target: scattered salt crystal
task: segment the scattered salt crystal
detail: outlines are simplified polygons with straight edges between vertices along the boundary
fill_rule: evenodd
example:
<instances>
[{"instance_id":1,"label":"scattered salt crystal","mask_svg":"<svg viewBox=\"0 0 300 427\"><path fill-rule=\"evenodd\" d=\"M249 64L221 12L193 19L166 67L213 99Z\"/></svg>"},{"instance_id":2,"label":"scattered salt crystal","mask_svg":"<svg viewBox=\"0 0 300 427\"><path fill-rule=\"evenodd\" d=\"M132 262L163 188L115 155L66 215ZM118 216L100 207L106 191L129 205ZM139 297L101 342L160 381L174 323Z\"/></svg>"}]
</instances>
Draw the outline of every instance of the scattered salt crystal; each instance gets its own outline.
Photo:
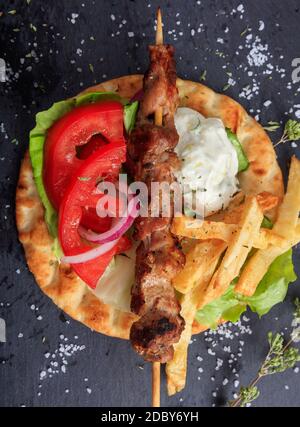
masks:
<instances>
[{"instance_id":1,"label":"scattered salt crystal","mask_svg":"<svg viewBox=\"0 0 300 427\"><path fill-rule=\"evenodd\" d=\"M269 107L272 103L272 101L270 100L268 100L263 103L263 104L265 107Z\"/></svg>"},{"instance_id":2,"label":"scattered salt crystal","mask_svg":"<svg viewBox=\"0 0 300 427\"><path fill-rule=\"evenodd\" d=\"M227 378L224 378L223 383L222 381L223 386L226 386L228 383L229 382Z\"/></svg>"},{"instance_id":3,"label":"scattered salt crystal","mask_svg":"<svg viewBox=\"0 0 300 427\"><path fill-rule=\"evenodd\" d=\"M258 30L261 31L263 31L265 27L265 25L263 21L261 19L259 22L259 26Z\"/></svg>"},{"instance_id":4,"label":"scattered salt crystal","mask_svg":"<svg viewBox=\"0 0 300 427\"><path fill-rule=\"evenodd\" d=\"M75 24L76 22L76 20L79 16L80 15L76 13L72 13L71 16L71 20L70 20L72 24Z\"/></svg>"},{"instance_id":5,"label":"scattered salt crystal","mask_svg":"<svg viewBox=\"0 0 300 427\"><path fill-rule=\"evenodd\" d=\"M223 360L219 358L217 358L217 364L215 368L215 370L219 370L223 365Z\"/></svg>"}]
</instances>

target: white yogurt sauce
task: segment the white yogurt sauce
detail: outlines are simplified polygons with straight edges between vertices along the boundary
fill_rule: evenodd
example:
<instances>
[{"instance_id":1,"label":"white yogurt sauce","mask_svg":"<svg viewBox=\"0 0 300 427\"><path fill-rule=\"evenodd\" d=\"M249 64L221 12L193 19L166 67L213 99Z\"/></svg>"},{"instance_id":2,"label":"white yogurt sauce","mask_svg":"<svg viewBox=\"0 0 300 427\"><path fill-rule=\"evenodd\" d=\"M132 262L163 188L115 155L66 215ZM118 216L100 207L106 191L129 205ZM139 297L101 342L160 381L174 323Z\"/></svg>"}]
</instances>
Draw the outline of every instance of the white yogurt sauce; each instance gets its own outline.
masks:
<instances>
[{"instance_id":1,"label":"white yogurt sauce","mask_svg":"<svg viewBox=\"0 0 300 427\"><path fill-rule=\"evenodd\" d=\"M178 108L175 117L175 124L179 137L179 141L175 149L175 151L182 162L181 168L176 174L177 181L182 185L185 197L184 203L186 213L196 213L196 209L199 216L207 216L228 206L231 198L238 190L238 181L237 177L238 169L238 159L236 151L227 136L223 122L217 118L206 118L196 111L189 108ZM188 201L194 196L194 201L191 206Z\"/></svg>"}]
</instances>

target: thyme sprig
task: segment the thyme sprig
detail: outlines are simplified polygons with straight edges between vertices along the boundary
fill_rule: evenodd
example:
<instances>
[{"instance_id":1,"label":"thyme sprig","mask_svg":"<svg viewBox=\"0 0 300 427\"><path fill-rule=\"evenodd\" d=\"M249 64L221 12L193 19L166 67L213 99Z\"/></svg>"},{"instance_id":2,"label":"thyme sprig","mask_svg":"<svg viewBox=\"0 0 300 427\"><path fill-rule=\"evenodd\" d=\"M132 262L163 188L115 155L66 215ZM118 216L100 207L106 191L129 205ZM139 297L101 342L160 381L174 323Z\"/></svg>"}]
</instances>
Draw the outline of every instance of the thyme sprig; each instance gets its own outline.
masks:
<instances>
[{"instance_id":1,"label":"thyme sprig","mask_svg":"<svg viewBox=\"0 0 300 427\"><path fill-rule=\"evenodd\" d=\"M257 386L258 382L264 377L266 376L284 372L288 369L295 367L296 363L300 361L300 356L299 349L293 346L293 343L300 342L300 301L297 297L295 301L294 319L292 325L293 328L290 339L285 345L284 339L281 333L274 334L270 331L268 335L269 350L254 380L246 387L241 387L238 396L235 400L229 402L229 407L245 407L259 397L260 392Z\"/></svg>"},{"instance_id":2,"label":"thyme sprig","mask_svg":"<svg viewBox=\"0 0 300 427\"><path fill-rule=\"evenodd\" d=\"M297 141L300 140L300 123L295 120L290 119L286 122L285 126L284 131L280 139L274 146L275 147L281 144L285 144L287 142Z\"/></svg>"}]
</instances>

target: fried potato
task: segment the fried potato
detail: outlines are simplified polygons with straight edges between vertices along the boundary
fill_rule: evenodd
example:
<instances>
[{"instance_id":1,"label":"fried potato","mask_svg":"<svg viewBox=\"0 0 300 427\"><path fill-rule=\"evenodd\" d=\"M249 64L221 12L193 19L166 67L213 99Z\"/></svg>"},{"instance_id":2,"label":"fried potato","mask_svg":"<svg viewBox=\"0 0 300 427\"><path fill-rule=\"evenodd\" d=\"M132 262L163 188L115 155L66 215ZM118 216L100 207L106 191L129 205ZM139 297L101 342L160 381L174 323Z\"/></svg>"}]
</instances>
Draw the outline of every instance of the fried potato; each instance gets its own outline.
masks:
<instances>
[{"instance_id":1,"label":"fried potato","mask_svg":"<svg viewBox=\"0 0 300 427\"><path fill-rule=\"evenodd\" d=\"M238 231L239 227L237 224L227 224L223 222L203 221L186 217L178 217L173 219L172 228L173 234L199 240L218 239L229 242ZM285 239L272 231L265 229L261 229L253 243L253 248L265 249L270 244L278 246L282 246L285 242Z\"/></svg>"},{"instance_id":2,"label":"fried potato","mask_svg":"<svg viewBox=\"0 0 300 427\"><path fill-rule=\"evenodd\" d=\"M291 239L298 221L300 208L300 161L293 155L291 162L288 181L287 191L285 195L282 203L279 208L277 221L274 226L274 232Z\"/></svg>"},{"instance_id":3,"label":"fried potato","mask_svg":"<svg viewBox=\"0 0 300 427\"><path fill-rule=\"evenodd\" d=\"M253 245L254 241L257 237L263 218L263 213L259 206L255 196L247 196L244 206L244 209L238 231L233 236L230 242L227 250L218 269L214 274L207 288L204 293L200 306L202 307L225 293L233 279L237 277Z\"/></svg>"},{"instance_id":4,"label":"fried potato","mask_svg":"<svg viewBox=\"0 0 300 427\"><path fill-rule=\"evenodd\" d=\"M257 251L250 259L247 263L243 270L235 287L235 292L240 293L246 296L252 296L255 292L258 285L268 270L273 261L292 247L300 242L300 225L297 225L294 234L290 240L285 240L285 244L281 247L275 246L270 246L266 249Z\"/></svg>"},{"instance_id":5,"label":"fried potato","mask_svg":"<svg viewBox=\"0 0 300 427\"><path fill-rule=\"evenodd\" d=\"M226 246L224 242L214 240L216 241L205 242L201 242L202 246L207 245L207 250L205 255L201 260L202 264L201 267L202 275L201 275L198 283L187 293L181 298L181 314L185 320L185 328L178 343L174 345L174 357L166 366L167 382L168 394L172 395L181 390L185 387L187 367L187 353L192 334L192 329L200 297L212 276L218 263L220 257Z\"/></svg>"},{"instance_id":6,"label":"fried potato","mask_svg":"<svg viewBox=\"0 0 300 427\"><path fill-rule=\"evenodd\" d=\"M209 217L210 220L216 221L220 221L224 222L228 224L239 224L243 210L243 206L245 195L241 192L233 199L228 208ZM264 213L268 212L275 208L279 204L280 198L268 192L262 192L256 196L256 197L261 208Z\"/></svg>"},{"instance_id":7,"label":"fried potato","mask_svg":"<svg viewBox=\"0 0 300 427\"><path fill-rule=\"evenodd\" d=\"M222 248L222 252L226 249L227 245L225 242L218 240L212 240L206 241L196 242L192 248L186 254L186 261L185 266L177 276L173 279L172 283L176 290L184 294L188 292L195 286L199 283L207 268L210 268L210 265L214 263L217 258L218 261L220 255L217 249L214 254L215 248Z\"/></svg>"},{"instance_id":8,"label":"fried potato","mask_svg":"<svg viewBox=\"0 0 300 427\"><path fill-rule=\"evenodd\" d=\"M279 209L277 220L273 228L274 232L286 238L286 243L280 247L278 246L271 246L264 250L260 250L249 260L244 269L235 288L235 291L244 295L249 296L254 294L259 283L266 273L269 267L275 259L299 242L300 232L299 220L300 202L300 161L293 155L290 169L287 190L282 203Z\"/></svg>"}]
</instances>

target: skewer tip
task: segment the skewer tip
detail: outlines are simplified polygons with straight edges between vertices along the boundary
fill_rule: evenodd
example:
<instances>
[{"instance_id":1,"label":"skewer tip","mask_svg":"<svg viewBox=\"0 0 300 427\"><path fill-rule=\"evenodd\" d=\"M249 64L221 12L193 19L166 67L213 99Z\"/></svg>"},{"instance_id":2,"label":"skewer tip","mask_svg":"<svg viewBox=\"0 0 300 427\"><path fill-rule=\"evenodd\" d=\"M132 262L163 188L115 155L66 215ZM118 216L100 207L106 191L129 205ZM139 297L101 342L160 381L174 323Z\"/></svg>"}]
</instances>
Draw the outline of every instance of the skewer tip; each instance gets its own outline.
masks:
<instances>
[{"instance_id":1,"label":"skewer tip","mask_svg":"<svg viewBox=\"0 0 300 427\"><path fill-rule=\"evenodd\" d=\"M156 19L157 17L157 23L156 40L156 44L158 45L162 45L163 43L163 37L162 20L162 16L160 7L158 7L157 12Z\"/></svg>"}]
</instances>

